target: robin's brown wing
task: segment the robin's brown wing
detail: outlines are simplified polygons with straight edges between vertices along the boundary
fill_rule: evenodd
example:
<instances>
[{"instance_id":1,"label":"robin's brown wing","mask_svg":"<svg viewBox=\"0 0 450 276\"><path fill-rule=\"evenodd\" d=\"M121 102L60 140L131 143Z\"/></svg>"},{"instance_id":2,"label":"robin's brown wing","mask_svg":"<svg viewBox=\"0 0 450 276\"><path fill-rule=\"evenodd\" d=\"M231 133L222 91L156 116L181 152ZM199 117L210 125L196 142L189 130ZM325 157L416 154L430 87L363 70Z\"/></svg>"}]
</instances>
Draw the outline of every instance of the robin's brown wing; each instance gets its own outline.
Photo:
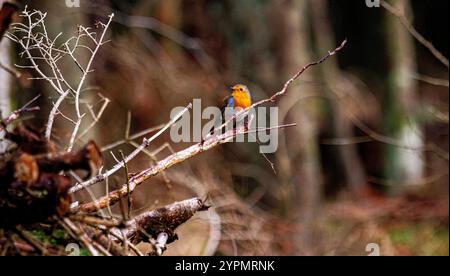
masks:
<instances>
[{"instance_id":1,"label":"robin's brown wing","mask_svg":"<svg viewBox=\"0 0 450 276\"><path fill-rule=\"evenodd\" d=\"M220 122L218 121L215 122L215 126L210 129L210 134L213 134L215 129L215 128L216 125L220 125L224 123L225 123L224 117L226 107L233 107L234 105L234 99L231 95L224 98L220 107L220 110L222 115L220 118Z\"/></svg>"}]
</instances>

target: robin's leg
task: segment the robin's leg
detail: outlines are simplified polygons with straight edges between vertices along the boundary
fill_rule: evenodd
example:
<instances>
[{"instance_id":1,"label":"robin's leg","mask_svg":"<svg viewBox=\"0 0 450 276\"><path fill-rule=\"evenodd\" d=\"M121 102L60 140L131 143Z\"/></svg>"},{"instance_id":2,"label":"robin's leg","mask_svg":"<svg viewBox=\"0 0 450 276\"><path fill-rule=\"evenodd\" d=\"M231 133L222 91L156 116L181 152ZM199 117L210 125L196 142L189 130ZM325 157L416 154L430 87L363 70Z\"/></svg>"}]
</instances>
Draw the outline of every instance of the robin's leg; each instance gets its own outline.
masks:
<instances>
[{"instance_id":1,"label":"robin's leg","mask_svg":"<svg viewBox=\"0 0 450 276\"><path fill-rule=\"evenodd\" d=\"M244 126L245 132L249 132L254 119L254 114L250 114L249 116L244 118Z\"/></svg>"}]
</instances>

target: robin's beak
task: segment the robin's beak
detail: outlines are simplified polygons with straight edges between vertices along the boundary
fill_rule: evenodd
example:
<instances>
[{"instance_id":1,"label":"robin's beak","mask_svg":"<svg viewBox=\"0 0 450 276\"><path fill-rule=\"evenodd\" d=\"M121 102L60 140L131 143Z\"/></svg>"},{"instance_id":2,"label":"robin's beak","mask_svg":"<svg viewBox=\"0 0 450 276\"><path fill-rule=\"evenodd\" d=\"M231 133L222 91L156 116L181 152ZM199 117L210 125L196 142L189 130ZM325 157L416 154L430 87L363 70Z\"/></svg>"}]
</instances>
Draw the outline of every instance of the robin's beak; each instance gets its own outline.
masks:
<instances>
[{"instance_id":1,"label":"robin's beak","mask_svg":"<svg viewBox=\"0 0 450 276\"><path fill-rule=\"evenodd\" d=\"M234 86L230 86L228 87L229 91L233 91L234 90Z\"/></svg>"}]
</instances>

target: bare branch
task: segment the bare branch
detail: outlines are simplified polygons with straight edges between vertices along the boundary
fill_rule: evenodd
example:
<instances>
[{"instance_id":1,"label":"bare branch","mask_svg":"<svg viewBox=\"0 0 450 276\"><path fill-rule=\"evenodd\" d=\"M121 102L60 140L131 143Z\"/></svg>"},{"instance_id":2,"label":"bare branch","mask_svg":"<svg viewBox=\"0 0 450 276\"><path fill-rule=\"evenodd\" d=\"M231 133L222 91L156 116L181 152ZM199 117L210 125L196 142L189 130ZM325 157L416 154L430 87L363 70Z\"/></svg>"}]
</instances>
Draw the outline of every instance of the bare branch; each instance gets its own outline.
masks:
<instances>
[{"instance_id":1,"label":"bare branch","mask_svg":"<svg viewBox=\"0 0 450 276\"><path fill-rule=\"evenodd\" d=\"M79 207L81 211L88 212L94 212L98 210L103 209L118 202L132 192L139 186L152 177L155 176L173 166L196 156L201 153L208 151L220 145L228 143L239 135L261 131L265 131L275 129L271 128L256 130L246 130L243 127L238 130L231 130L222 135L211 137L202 143L194 145L184 150L175 153L164 159L147 169L141 172L129 179L127 184L123 185L120 189L111 192L107 195L93 202L85 204ZM282 126L275 127L278 128L282 128L294 126L295 124ZM72 190L75 188L79 190L89 186L83 186L79 187L75 186Z\"/></svg>"},{"instance_id":2,"label":"bare branch","mask_svg":"<svg viewBox=\"0 0 450 276\"><path fill-rule=\"evenodd\" d=\"M192 106L190 103L187 107L176 116L164 127L157 133L148 139L144 139L143 143L135 150L125 158L125 162L129 162L132 160L146 148L156 139L163 133L178 121ZM124 162L122 161L117 164L112 168L106 172L91 179L83 183L79 183L70 189L69 193L74 193L88 187L103 181L108 177L114 174L124 166Z\"/></svg>"},{"instance_id":3,"label":"bare branch","mask_svg":"<svg viewBox=\"0 0 450 276\"><path fill-rule=\"evenodd\" d=\"M78 27L78 34L70 38L59 46L56 45L58 40L62 35L62 32L50 39L45 23L45 19L47 14L37 10L29 11L26 7L20 16L26 19L26 23L17 23L12 25L11 32L7 33L6 37L20 45L23 51L21 55L30 62L31 66L17 66L20 68L29 68L33 69L38 73L39 77L34 79L44 80L49 83L59 96L48 117L45 135L47 139L51 138L52 129L60 106L64 103L72 92L75 99L76 123L72 132L70 141L67 148L71 151L78 135L78 132L83 120L83 115L80 110L81 101L80 97L88 76L92 71L93 62L101 46L106 43L105 37L113 18L114 14L109 15L109 21L105 24L100 24L103 28L98 40L96 39L97 34L90 29L82 26ZM60 68L60 60L65 57L69 57L81 71L80 79L73 87L65 78L65 73ZM90 55L86 67L76 58L75 53L78 49L89 49ZM84 136L98 121L107 105L106 102L97 116L94 116L94 121L81 136ZM83 44L82 40L87 40L96 47L91 48Z\"/></svg>"},{"instance_id":4,"label":"bare branch","mask_svg":"<svg viewBox=\"0 0 450 276\"><path fill-rule=\"evenodd\" d=\"M109 15L109 19L108 23L104 26L104 29L98 42L94 39L90 33L89 33L87 28L81 27L94 41L96 44L96 46L90 58L82 76L80 82L76 91L75 92L76 102L75 100L77 116L81 117L79 102L80 98L80 94L84 84L87 76L91 69L94 60L98 51L103 44L106 33L111 23L114 16L114 14Z\"/></svg>"},{"instance_id":5,"label":"bare branch","mask_svg":"<svg viewBox=\"0 0 450 276\"><path fill-rule=\"evenodd\" d=\"M200 198L193 198L183 201L174 203L158 209L143 213L128 222L125 230L123 230L125 235L133 244L137 244L142 241L147 241L150 237L156 240L155 245L158 245L158 238L160 236L159 247L164 247L166 243L170 243L176 239L175 229L188 220L195 214L200 211L205 211L209 209ZM111 230L111 232L120 235L120 229L116 228ZM159 235L164 232L167 236L167 240L163 235Z\"/></svg>"},{"instance_id":6,"label":"bare branch","mask_svg":"<svg viewBox=\"0 0 450 276\"><path fill-rule=\"evenodd\" d=\"M415 79L431 85L438 86L447 87L448 89L449 85L449 80L432 77L418 74L414 76Z\"/></svg>"},{"instance_id":7,"label":"bare branch","mask_svg":"<svg viewBox=\"0 0 450 276\"><path fill-rule=\"evenodd\" d=\"M83 117L84 119L85 114L82 114L78 119L78 120L75 125L70 141L67 150L67 152L71 152L74 146L75 140L76 140L76 136L81 125L82 121Z\"/></svg>"},{"instance_id":8,"label":"bare branch","mask_svg":"<svg viewBox=\"0 0 450 276\"><path fill-rule=\"evenodd\" d=\"M439 51L435 48L433 44L422 36L414 27L406 17L404 13L400 11L385 1L381 1L382 7L398 18L403 26L407 29L414 38L425 47L443 64L448 68L449 66L449 62L447 58Z\"/></svg>"},{"instance_id":9,"label":"bare branch","mask_svg":"<svg viewBox=\"0 0 450 276\"><path fill-rule=\"evenodd\" d=\"M13 112L8 116L0 121L0 130L5 129L11 123L16 120L23 114L27 113L36 112L40 110L40 108L38 107L28 107L32 104L40 97L40 95L36 97L35 97L21 108Z\"/></svg>"},{"instance_id":10,"label":"bare branch","mask_svg":"<svg viewBox=\"0 0 450 276\"><path fill-rule=\"evenodd\" d=\"M87 134L88 134L91 129L95 127L95 126L100 120L103 115L103 114L110 102L110 101L108 98L101 96L103 99L102 98L103 103L98 113L96 115L94 112L92 108L90 107L88 107L91 114L93 118L93 122L78 136L78 140L82 138Z\"/></svg>"},{"instance_id":11,"label":"bare branch","mask_svg":"<svg viewBox=\"0 0 450 276\"><path fill-rule=\"evenodd\" d=\"M147 135L152 132L157 131L163 128L165 125L164 126L163 124L158 126L146 129L135 134L130 136L129 139L124 139L105 146L101 148L102 153L103 152L108 151L115 148L128 143L128 142L142 137Z\"/></svg>"}]
</instances>

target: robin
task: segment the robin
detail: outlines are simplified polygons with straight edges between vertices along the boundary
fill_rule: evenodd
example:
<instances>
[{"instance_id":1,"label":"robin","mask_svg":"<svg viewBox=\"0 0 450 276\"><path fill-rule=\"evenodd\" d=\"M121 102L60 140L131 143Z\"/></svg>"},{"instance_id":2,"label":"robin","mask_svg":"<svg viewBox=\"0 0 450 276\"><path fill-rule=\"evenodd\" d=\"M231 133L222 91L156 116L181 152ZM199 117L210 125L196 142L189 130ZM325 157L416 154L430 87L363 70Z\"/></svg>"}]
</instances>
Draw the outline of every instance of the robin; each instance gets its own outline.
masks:
<instances>
[{"instance_id":1,"label":"robin","mask_svg":"<svg viewBox=\"0 0 450 276\"><path fill-rule=\"evenodd\" d=\"M251 94L247 86L241 84L237 84L237 85L230 87L230 95L224 99L224 104L221 109L223 109L227 107L240 108L245 109L251 106L252 104L252 99Z\"/></svg>"},{"instance_id":2,"label":"robin","mask_svg":"<svg viewBox=\"0 0 450 276\"><path fill-rule=\"evenodd\" d=\"M224 123L227 116L225 114L226 109L232 109L233 113L239 109L245 109L249 108L252 104L252 96L250 91L246 85L241 84L237 84L229 88L230 95L224 98L223 103L221 107L222 117L222 123ZM209 134L213 134L215 129L213 128ZM235 128L235 122L234 125Z\"/></svg>"}]
</instances>

